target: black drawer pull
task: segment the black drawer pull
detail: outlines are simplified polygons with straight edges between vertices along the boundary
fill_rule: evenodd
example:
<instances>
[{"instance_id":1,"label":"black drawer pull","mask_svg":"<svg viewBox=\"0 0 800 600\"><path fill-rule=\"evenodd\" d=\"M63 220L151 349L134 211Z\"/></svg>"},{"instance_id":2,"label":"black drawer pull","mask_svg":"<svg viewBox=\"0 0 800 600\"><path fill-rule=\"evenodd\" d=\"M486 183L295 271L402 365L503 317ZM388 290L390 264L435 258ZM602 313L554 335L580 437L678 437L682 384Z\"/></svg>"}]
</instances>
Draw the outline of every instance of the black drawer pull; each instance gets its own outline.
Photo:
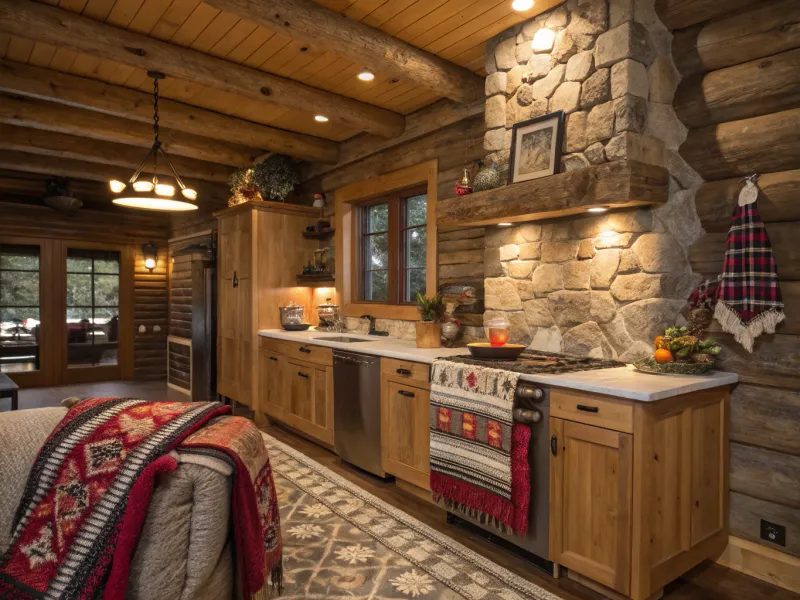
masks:
<instances>
[{"instance_id":1,"label":"black drawer pull","mask_svg":"<svg viewBox=\"0 0 800 600\"><path fill-rule=\"evenodd\" d=\"M307 348L303 347L300 347L299 350L300 352L307 353L311 353L311 350Z\"/></svg>"},{"instance_id":2,"label":"black drawer pull","mask_svg":"<svg viewBox=\"0 0 800 600\"><path fill-rule=\"evenodd\" d=\"M412 374L411 370L403 368L398 368L397 370L396 368L396 373L402 375L410 375Z\"/></svg>"},{"instance_id":3,"label":"black drawer pull","mask_svg":"<svg viewBox=\"0 0 800 600\"><path fill-rule=\"evenodd\" d=\"M308 379L309 377L309 375L305 373L301 372L298 371L297 374L299 376Z\"/></svg>"},{"instance_id":4,"label":"black drawer pull","mask_svg":"<svg viewBox=\"0 0 800 600\"><path fill-rule=\"evenodd\" d=\"M277 362L278 360L278 358L270 356L269 358L272 362L273 361Z\"/></svg>"},{"instance_id":5,"label":"black drawer pull","mask_svg":"<svg viewBox=\"0 0 800 600\"><path fill-rule=\"evenodd\" d=\"M556 435L553 435L550 440L551 452L553 456L557 456L557 439Z\"/></svg>"},{"instance_id":6,"label":"black drawer pull","mask_svg":"<svg viewBox=\"0 0 800 600\"><path fill-rule=\"evenodd\" d=\"M398 393L403 396L412 398L416 395L412 392L407 391L403 390L399 390Z\"/></svg>"},{"instance_id":7,"label":"black drawer pull","mask_svg":"<svg viewBox=\"0 0 800 600\"><path fill-rule=\"evenodd\" d=\"M586 412L597 413L599 412L599 408L597 407L578 404L576 407L577 409L578 410Z\"/></svg>"}]
</instances>

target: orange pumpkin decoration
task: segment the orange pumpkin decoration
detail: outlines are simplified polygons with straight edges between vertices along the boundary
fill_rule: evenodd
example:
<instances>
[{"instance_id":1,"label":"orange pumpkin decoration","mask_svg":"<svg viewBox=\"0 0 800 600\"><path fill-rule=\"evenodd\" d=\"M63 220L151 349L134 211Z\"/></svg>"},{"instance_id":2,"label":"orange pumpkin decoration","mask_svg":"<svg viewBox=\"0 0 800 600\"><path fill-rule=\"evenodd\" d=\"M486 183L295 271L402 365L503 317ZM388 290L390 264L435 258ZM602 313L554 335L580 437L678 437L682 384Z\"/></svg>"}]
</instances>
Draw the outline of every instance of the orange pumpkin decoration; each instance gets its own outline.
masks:
<instances>
[{"instance_id":1,"label":"orange pumpkin decoration","mask_svg":"<svg viewBox=\"0 0 800 600\"><path fill-rule=\"evenodd\" d=\"M665 363L673 362L674 358L670 350L664 348L660 348L654 352L654 357L657 362L662 364Z\"/></svg>"}]
</instances>

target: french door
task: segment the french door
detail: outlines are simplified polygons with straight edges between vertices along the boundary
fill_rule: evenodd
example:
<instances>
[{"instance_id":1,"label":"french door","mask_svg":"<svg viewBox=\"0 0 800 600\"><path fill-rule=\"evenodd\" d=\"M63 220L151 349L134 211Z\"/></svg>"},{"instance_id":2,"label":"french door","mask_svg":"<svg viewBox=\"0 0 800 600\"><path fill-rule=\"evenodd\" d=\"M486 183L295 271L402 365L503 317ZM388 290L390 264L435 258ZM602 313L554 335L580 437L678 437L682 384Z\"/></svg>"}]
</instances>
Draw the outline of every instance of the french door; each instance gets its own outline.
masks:
<instances>
[{"instance_id":1,"label":"french door","mask_svg":"<svg viewBox=\"0 0 800 600\"><path fill-rule=\"evenodd\" d=\"M9 375L20 387L30 387L133 378L133 323L134 315L133 250L132 246L4 236L0 243L0 372Z\"/></svg>"}]
</instances>

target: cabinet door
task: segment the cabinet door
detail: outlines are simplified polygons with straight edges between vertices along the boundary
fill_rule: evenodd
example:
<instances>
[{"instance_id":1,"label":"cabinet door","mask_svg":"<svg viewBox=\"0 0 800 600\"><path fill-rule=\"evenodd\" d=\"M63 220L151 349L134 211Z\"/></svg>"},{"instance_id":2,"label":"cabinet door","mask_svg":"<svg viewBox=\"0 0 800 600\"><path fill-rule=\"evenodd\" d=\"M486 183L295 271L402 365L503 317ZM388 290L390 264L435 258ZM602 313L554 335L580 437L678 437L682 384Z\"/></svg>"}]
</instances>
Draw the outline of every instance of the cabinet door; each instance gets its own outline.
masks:
<instances>
[{"instance_id":1,"label":"cabinet door","mask_svg":"<svg viewBox=\"0 0 800 600\"><path fill-rule=\"evenodd\" d=\"M289 394L289 401L288 412L285 419L286 423L314 438L328 444L333 444L333 417L332 413L333 391L333 368L295 360L287 360L286 376L288 380Z\"/></svg>"},{"instance_id":2,"label":"cabinet door","mask_svg":"<svg viewBox=\"0 0 800 600\"><path fill-rule=\"evenodd\" d=\"M218 325L217 329L218 343L217 351L218 357L217 387L220 394L234 399L239 395L238 388L238 366L241 361L239 342L237 335L240 325L238 321L238 306L239 290L233 288L230 280L221 279L218 288Z\"/></svg>"},{"instance_id":3,"label":"cabinet door","mask_svg":"<svg viewBox=\"0 0 800 600\"><path fill-rule=\"evenodd\" d=\"M218 267L220 279L233 279L235 273L238 278L249 278L251 273L252 215L250 211L246 213L222 218L219 222L219 240Z\"/></svg>"},{"instance_id":4,"label":"cabinet door","mask_svg":"<svg viewBox=\"0 0 800 600\"><path fill-rule=\"evenodd\" d=\"M284 419L289 400L285 384L286 360L286 355L262 349L259 352L259 389L258 396L260 412L280 420Z\"/></svg>"},{"instance_id":5,"label":"cabinet door","mask_svg":"<svg viewBox=\"0 0 800 600\"><path fill-rule=\"evenodd\" d=\"M632 435L555 418L550 418L550 430L552 446L557 452L551 456L550 483L550 559L610 588L627 595L630 590L632 478Z\"/></svg>"},{"instance_id":6,"label":"cabinet door","mask_svg":"<svg viewBox=\"0 0 800 600\"><path fill-rule=\"evenodd\" d=\"M382 387L384 396L382 406L385 418L385 459L384 470L419 487L430 490L430 477L429 458L430 454L429 431L430 394L428 390L393 381L385 381Z\"/></svg>"}]
</instances>

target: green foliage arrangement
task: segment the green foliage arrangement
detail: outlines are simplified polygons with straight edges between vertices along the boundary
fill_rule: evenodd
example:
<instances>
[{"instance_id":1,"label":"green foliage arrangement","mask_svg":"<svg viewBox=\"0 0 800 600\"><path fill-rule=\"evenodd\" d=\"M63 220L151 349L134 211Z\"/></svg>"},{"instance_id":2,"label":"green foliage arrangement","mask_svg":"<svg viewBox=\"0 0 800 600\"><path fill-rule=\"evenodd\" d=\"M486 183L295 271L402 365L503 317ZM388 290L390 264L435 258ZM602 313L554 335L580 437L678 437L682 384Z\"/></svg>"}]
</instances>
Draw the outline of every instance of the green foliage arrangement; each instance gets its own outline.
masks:
<instances>
[{"instance_id":1,"label":"green foliage arrangement","mask_svg":"<svg viewBox=\"0 0 800 600\"><path fill-rule=\"evenodd\" d=\"M431 298L418 293L416 303L417 303L417 307L421 315L422 321L435 322L439 321L445 312L445 307L442 301L442 297L440 293L438 293Z\"/></svg>"},{"instance_id":2,"label":"green foliage arrangement","mask_svg":"<svg viewBox=\"0 0 800 600\"><path fill-rule=\"evenodd\" d=\"M279 154L273 154L253 167L250 177L252 182L259 191L264 200L283 201L299 182L299 176L294 163L290 157Z\"/></svg>"}]
</instances>

